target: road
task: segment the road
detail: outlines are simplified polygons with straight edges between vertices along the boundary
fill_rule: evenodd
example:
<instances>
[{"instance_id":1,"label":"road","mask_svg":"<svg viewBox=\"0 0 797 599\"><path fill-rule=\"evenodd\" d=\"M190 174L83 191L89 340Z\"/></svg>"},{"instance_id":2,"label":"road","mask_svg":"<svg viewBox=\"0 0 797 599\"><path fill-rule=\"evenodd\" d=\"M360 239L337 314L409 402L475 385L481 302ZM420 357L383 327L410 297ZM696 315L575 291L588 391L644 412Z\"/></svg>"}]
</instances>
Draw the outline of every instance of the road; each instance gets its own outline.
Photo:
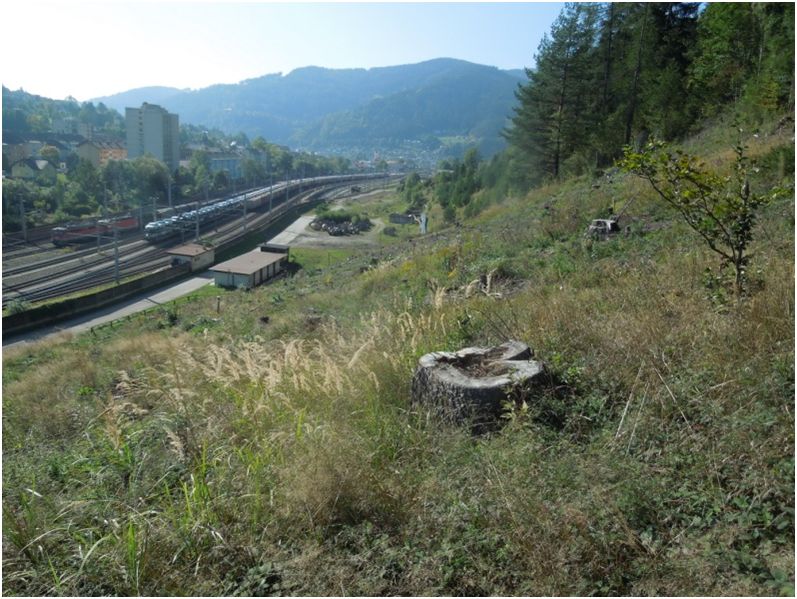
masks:
<instances>
[{"instance_id":1,"label":"road","mask_svg":"<svg viewBox=\"0 0 797 599\"><path fill-rule=\"evenodd\" d=\"M213 273L208 271L197 276L176 284L171 284L139 294L123 302L58 324L8 338L4 338L2 346L6 349L30 343L66 332L74 334L81 333L101 324L116 320L188 294L200 288L213 282Z\"/></svg>"}]
</instances>

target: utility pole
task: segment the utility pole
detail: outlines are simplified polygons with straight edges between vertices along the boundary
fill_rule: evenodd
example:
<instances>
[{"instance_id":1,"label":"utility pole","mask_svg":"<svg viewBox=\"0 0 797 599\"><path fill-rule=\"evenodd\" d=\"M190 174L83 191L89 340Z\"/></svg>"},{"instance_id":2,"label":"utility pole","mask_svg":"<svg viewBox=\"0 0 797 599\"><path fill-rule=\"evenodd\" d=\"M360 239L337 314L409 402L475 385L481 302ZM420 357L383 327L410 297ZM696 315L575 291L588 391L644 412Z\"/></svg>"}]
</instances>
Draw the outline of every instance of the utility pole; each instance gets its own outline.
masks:
<instances>
[{"instance_id":1,"label":"utility pole","mask_svg":"<svg viewBox=\"0 0 797 599\"><path fill-rule=\"evenodd\" d=\"M108 218L108 187L104 182L102 185L102 217L106 219ZM97 252L100 248L100 230L99 223L97 223Z\"/></svg>"},{"instance_id":2,"label":"utility pole","mask_svg":"<svg viewBox=\"0 0 797 599\"><path fill-rule=\"evenodd\" d=\"M286 187L286 198L285 202L287 203L289 199L289 194L290 180L288 179L286 174L286 183L285 181Z\"/></svg>"},{"instance_id":3,"label":"utility pole","mask_svg":"<svg viewBox=\"0 0 797 599\"><path fill-rule=\"evenodd\" d=\"M167 194L170 211L170 215L173 214L172 188L172 184L171 177L169 174L167 181Z\"/></svg>"},{"instance_id":4,"label":"utility pole","mask_svg":"<svg viewBox=\"0 0 797 599\"><path fill-rule=\"evenodd\" d=\"M19 197L20 206L21 222L21 226L22 230L23 240L27 242L28 239L27 232L26 216L24 202L24 198L21 194Z\"/></svg>"},{"instance_id":5,"label":"utility pole","mask_svg":"<svg viewBox=\"0 0 797 599\"><path fill-rule=\"evenodd\" d=\"M274 185L273 184L273 173L271 172L269 158L269 153L267 149L266 154L266 170L269 175L270 186Z\"/></svg>"},{"instance_id":6,"label":"utility pole","mask_svg":"<svg viewBox=\"0 0 797 599\"><path fill-rule=\"evenodd\" d=\"M119 284L119 261L118 238L118 231L114 223L113 229L114 251L114 272L115 280L116 284Z\"/></svg>"},{"instance_id":7,"label":"utility pole","mask_svg":"<svg viewBox=\"0 0 797 599\"><path fill-rule=\"evenodd\" d=\"M200 203L198 199L195 211L195 238L194 240L198 242L199 238L200 227L199 226L199 213ZM207 191L207 186L206 189Z\"/></svg>"},{"instance_id":8,"label":"utility pole","mask_svg":"<svg viewBox=\"0 0 797 599\"><path fill-rule=\"evenodd\" d=\"M273 185L273 173L269 172L269 179L270 177L269 186L269 212L271 212L272 208L273 192L274 194Z\"/></svg>"},{"instance_id":9,"label":"utility pole","mask_svg":"<svg viewBox=\"0 0 797 599\"><path fill-rule=\"evenodd\" d=\"M247 228L247 201L246 194L244 194L243 203L243 231L246 232Z\"/></svg>"}]
</instances>

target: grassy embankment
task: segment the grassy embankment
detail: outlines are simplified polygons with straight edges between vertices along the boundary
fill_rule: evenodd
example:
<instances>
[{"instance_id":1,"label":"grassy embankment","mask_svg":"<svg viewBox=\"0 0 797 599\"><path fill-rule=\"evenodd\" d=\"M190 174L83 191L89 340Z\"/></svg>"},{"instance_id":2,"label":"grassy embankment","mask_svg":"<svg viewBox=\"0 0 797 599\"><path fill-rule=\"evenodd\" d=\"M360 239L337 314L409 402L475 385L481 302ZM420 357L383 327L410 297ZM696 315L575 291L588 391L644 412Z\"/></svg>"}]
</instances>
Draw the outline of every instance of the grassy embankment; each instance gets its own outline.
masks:
<instances>
[{"instance_id":1,"label":"grassy embankment","mask_svg":"<svg viewBox=\"0 0 797 599\"><path fill-rule=\"evenodd\" d=\"M263 594L341 595L764 594L793 593L794 523L794 199L768 206L755 233L752 294L741 304L704 284L704 273L717 259L634 178L621 176L612 181L570 180L491 207L462 226L364 254L296 254L308 266L291 278L248 292L203 289L195 301L146 313L126 324L5 353L3 385L3 583L8 594ZM543 399L511 415L501 433L478 438L435 422L408 405L409 381L419 355L432 350L500 342L509 338L527 341L573 390L568 400ZM765 165L755 185L772 185L793 161L793 133L750 140L750 149ZM591 243L581 236L590 219L631 196L632 235ZM729 140L716 133L698 147L712 161L730 166ZM498 295L468 294L468 283L488 272Z\"/></svg>"}]
</instances>

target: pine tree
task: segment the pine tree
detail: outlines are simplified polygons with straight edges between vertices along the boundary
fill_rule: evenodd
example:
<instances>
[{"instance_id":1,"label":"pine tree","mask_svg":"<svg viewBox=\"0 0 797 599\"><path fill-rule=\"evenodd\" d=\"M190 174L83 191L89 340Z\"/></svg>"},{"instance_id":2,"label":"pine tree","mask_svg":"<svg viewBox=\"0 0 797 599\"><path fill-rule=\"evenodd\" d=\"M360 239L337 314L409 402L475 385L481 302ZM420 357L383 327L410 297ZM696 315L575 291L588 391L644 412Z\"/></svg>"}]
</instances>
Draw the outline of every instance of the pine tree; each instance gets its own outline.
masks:
<instances>
[{"instance_id":1,"label":"pine tree","mask_svg":"<svg viewBox=\"0 0 797 599\"><path fill-rule=\"evenodd\" d=\"M519 86L516 96L519 101L511 127L505 134L508 140L527 154L536 158L537 168L541 173L555 178L559 177L563 160L577 148L594 115L592 108L594 70L590 68L596 33L597 6L584 4L568 4L554 23L550 36L543 37L536 58L536 69L526 69L528 84Z\"/></svg>"}]
</instances>

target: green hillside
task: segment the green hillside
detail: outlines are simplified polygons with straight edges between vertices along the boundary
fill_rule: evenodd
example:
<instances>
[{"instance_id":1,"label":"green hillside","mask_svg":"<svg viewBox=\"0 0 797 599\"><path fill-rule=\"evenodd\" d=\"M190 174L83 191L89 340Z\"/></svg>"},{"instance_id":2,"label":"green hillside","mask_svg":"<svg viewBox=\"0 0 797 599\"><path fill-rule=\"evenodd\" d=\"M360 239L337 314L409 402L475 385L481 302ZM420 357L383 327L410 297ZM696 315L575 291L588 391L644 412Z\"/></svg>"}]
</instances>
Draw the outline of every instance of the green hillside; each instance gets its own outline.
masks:
<instances>
[{"instance_id":1,"label":"green hillside","mask_svg":"<svg viewBox=\"0 0 797 599\"><path fill-rule=\"evenodd\" d=\"M500 133L510 115L518 80L517 73L455 59L441 58L415 64L365 69L331 69L312 67L297 69L285 75L273 74L232 84L216 85L197 90L174 90L171 95L157 88L159 103L180 115L181 122L199 123L231 133L242 131L250 137L262 136L271 141L322 151L338 150L353 153L397 147L401 142L429 137L474 135L485 151L493 152L504 146ZM143 97L140 89L96 99L122 112L131 99ZM462 154L462 148L457 148L448 155Z\"/></svg>"},{"instance_id":2,"label":"green hillside","mask_svg":"<svg viewBox=\"0 0 797 599\"><path fill-rule=\"evenodd\" d=\"M345 112L332 114L294 136L299 144L315 147L357 148L369 144L372 149L399 147L408 140L432 140L438 148L443 137L464 136L471 141L465 146L478 146L484 154L491 155L506 146L499 134L507 123L509 114L508 108L514 104L514 95L518 82L500 70L470 65L471 68L440 74L422 86L371 100L364 105ZM465 147L452 154L461 156Z\"/></svg>"},{"instance_id":3,"label":"green hillside","mask_svg":"<svg viewBox=\"0 0 797 599\"><path fill-rule=\"evenodd\" d=\"M211 288L77 337L67 335L3 352L3 586L11 595L592 596L794 596L794 364L794 13L788 3L568 3L539 46L535 66L518 89L505 151L483 160L475 147L441 164L429 180L411 172L390 193L363 195L344 212L380 224L345 246L293 247L291 275L248 292ZM433 408L411 402L411 381L421 355L500 343L525 341L552 376L534 393L513 394L489 433L442 421ZM469 110L490 104L489 95L467 95L472 65L441 77L434 61L418 65L425 83L419 88L401 88L401 69L378 71L394 90L355 108L329 93L337 114L306 134L365 145L373 134L390 141L418 123L418 147L478 145L479 127L460 129ZM333 73L310 70L251 84L271 85L294 76L306 90L332 88ZM415 224L388 223L390 215L411 209L429 214L430 231L421 237ZM614 234L587 234L592 220L616 220ZM432 110L424 97L452 105L450 113ZM311 114L319 97L308 92L304 109Z\"/></svg>"},{"instance_id":4,"label":"green hillside","mask_svg":"<svg viewBox=\"0 0 797 599\"><path fill-rule=\"evenodd\" d=\"M755 229L749 287L743 300L728 295L705 273L714 271L718 259L643 181L631 175L572 178L482 207L482 213L445 228L439 205L431 210L431 233L420 239L407 228L366 252L297 251L298 273L250 292L207 289L192 298L74 338L67 336L3 353L3 583L6 594L121 595L773 595L794 593L794 270L793 125L774 121L743 137L758 170L749 183L756 194L780 185L793 191L763 208ZM562 388L510 409L499 432L474 437L463 427L445 425L409 401L410 379L419 357L425 352L504 342L507 338L526 341L557 376ZM722 125L690 141L689 150L725 173L731 172L735 131ZM603 242L583 237L588 222L632 198L622 223L630 230ZM375 217L401 205L404 192L361 208ZM490 294L467 292L471 282L490 274Z\"/></svg>"}]
</instances>

